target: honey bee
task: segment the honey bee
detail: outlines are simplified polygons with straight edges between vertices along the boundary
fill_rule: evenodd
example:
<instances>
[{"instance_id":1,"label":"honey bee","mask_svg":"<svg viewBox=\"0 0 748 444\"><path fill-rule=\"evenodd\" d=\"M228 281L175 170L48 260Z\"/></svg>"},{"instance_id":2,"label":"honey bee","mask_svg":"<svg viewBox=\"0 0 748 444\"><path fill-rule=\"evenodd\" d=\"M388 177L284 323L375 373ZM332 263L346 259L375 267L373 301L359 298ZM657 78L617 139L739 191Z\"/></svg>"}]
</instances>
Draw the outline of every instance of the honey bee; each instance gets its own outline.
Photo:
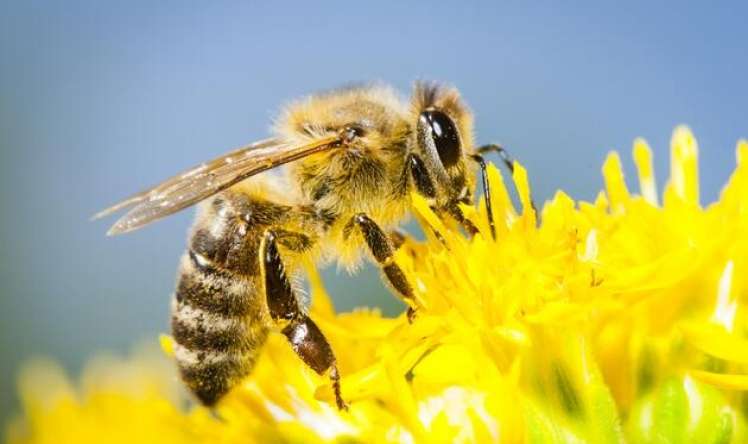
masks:
<instances>
[{"instance_id":1,"label":"honey bee","mask_svg":"<svg viewBox=\"0 0 748 444\"><path fill-rule=\"evenodd\" d=\"M475 167L481 168L485 195L489 193L482 153L491 150L501 153L506 164L512 165L499 145L474 146L471 113L455 88L434 83L416 83L410 101L403 100L392 88L382 85L352 87L314 95L287 106L274 125L273 137L242 147L198 166L128 198L94 216L99 218L126 208L131 209L109 229L110 236L129 232L200 202L185 254L181 258L171 309L171 324L175 347L175 358L183 381L202 403L211 407L240 380L249 374L271 329L280 330L301 360L319 374L329 374L338 408L345 408L335 356L326 338L307 313L307 307L289 276L299 271L304 260L336 259L350 266L367 250L396 294L409 305L409 320L415 316L412 285L392 257L404 238L396 228L409 212L409 193L414 191L427 198L437 214L453 218L472 235L478 231L463 215L458 204L472 202ZM288 163L281 174L258 174ZM489 227L495 232L489 210Z\"/></svg>"}]
</instances>

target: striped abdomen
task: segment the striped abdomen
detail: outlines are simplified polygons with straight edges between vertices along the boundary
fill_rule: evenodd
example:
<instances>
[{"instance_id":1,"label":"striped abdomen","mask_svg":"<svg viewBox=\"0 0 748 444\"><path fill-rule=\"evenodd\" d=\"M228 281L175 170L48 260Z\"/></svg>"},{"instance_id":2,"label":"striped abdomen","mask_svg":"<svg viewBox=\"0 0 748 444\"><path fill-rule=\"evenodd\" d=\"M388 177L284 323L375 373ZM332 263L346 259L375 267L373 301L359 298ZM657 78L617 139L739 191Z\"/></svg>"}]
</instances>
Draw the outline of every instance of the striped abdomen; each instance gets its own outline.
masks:
<instances>
[{"instance_id":1,"label":"striped abdomen","mask_svg":"<svg viewBox=\"0 0 748 444\"><path fill-rule=\"evenodd\" d=\"M224 201L218 198L197 219L188 250L181 260L176 291L172 303L172 333L176 343L175 356L183 380L203 404L212 405L243 377L249 374L267 336L270 324L258 285L258 260L259 234L248 231L247 222L232 217L227 211L215 211L224 205Z\"/></svg>"}]
</instances>

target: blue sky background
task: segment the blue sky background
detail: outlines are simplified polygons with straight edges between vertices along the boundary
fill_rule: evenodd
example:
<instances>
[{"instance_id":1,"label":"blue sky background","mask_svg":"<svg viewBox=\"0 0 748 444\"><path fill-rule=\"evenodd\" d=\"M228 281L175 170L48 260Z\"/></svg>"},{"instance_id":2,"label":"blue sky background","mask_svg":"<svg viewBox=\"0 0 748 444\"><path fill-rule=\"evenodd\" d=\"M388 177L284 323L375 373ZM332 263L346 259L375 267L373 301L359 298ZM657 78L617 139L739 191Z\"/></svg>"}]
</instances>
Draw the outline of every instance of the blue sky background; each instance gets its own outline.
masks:
<instances>
[{"instance_id":1,"label":"blue sky background","mask_svg":"<svg viewBox=\"0 0 748 444\"><path fill-rule=\"evenodd\" d=\"M666 176L669 135L676 124L688 122L701 142L702 202L713 200L734 166L735 140L748 136L748 51L746 2L671 4L664 2L584 3L516 2L370 2L363 6L349 2L292 5L219 2L81 2L5 1L0 6L0 418L6 417L14 401L14 376L23 359L40 354L58 359L73 373L97 349L125 350L133 343L168 329L168 301L191 213L183 213L132 235L111 239L104 236L108 223L88 223L91 213L134 191L225 150L265 136L270 120L280 105L300 95L353 81L384 80L407 92L414 79L445 80L459 87L475 113L479 141L505 143L528 168L538 202L560 187L576 198L592 199L602 185L600 166L608 149L621 149L630 178L634 172L628 151L635 136L645 136L654 148L660 185ZM339 309L374 303L394 314L399 308L369 268L353 279L332 269L324 274Z\"/></svg>"}]
</instances>

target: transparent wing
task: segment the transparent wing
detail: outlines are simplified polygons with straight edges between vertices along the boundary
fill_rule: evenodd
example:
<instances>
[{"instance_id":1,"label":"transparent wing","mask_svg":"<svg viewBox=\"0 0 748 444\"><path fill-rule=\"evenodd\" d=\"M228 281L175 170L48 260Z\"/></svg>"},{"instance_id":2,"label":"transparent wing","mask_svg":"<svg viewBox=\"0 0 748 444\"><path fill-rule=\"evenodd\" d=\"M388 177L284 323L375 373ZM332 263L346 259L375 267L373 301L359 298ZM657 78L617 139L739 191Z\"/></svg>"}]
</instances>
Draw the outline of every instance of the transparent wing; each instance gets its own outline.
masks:
<instances>
[{"instance_id":1,"label":"transparent wing","mask_svg":"<svg viewBox=\"0 0 748 444\"><path fill-rule=\"evenodd\" d=\"M191 168L155 186L130 196L114 205L94 215L92 219L98 219L106 217L123 209L134 206L167 189L175 184L186 180L208 170L211 164L218 162L225 162L225 159L234 157L249 150L268 147L278 143L273 139L267 139L238 148L215 159Z\"/></svg>"},{"instance_id":2,"label":"transparent wing","mask_svg":"<svg viewBox=\"0 0 748 444\"><path fill-rule=\"evenodd\" d=\"M107 231L109 235L116 235L136 230L150 223L193 205L251 176L294 160L339 146L341 140L336 136L322 138L304 145L292 145L273 139L268 139L239 148L212 160L201 164L167 180L156 186L131 196L107 209L95 214L94 219L101 218L123 209L133 207Z\"/></svg>"}]
</instances>

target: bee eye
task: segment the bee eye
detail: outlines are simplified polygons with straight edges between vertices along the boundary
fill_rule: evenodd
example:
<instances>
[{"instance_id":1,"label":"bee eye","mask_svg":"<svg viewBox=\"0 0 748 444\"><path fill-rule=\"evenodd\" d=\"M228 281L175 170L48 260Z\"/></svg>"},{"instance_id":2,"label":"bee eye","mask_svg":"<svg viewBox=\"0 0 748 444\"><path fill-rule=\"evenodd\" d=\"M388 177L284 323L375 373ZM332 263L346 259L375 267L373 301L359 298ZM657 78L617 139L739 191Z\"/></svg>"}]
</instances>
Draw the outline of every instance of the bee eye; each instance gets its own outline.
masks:
<instances>
[{"instance_id":1,"label":"bee eye","mask_svg":"<svg viewBox=\"0 0 748 444\"><path fill-rule=\"evenodd\" d=\"M456 127L453 121L444 112L432 110L423 112L420 116L422 123L427 124L431 131L431 135L441 162L445 168L451 167L459 161L461 153L460 142Z\"/></svg>"}]
</instances>

